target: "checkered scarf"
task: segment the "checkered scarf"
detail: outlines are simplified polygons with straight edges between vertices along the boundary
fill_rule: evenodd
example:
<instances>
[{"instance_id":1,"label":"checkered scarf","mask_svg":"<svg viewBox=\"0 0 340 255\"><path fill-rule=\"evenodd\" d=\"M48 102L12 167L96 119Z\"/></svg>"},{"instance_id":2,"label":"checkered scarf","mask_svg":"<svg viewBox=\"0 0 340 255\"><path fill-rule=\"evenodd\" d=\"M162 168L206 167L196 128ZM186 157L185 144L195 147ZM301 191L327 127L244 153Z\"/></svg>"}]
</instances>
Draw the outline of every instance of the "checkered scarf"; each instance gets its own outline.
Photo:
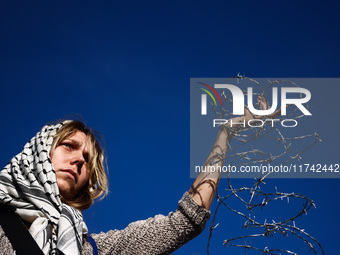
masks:
<instances>
[{"instance_id":1,"label":"checkered scarf","mask_svg":"<svg viewBox=\"0 0 340 255\"><path fill-rule=\"evenodd\" d=\"M22 152L15 156L9 163L0 173L0 203L3 203L14 209L21 219L31 223L29 231L44 254L58 254L60 250L65 254L81 254L83 238L83 235L88 232L81 213L77 210L61 202L60 195L56 179L56 174L49 155L54 136L63 123L54 125L45 125L25 146Z\"/></svg>"}]
</instances>

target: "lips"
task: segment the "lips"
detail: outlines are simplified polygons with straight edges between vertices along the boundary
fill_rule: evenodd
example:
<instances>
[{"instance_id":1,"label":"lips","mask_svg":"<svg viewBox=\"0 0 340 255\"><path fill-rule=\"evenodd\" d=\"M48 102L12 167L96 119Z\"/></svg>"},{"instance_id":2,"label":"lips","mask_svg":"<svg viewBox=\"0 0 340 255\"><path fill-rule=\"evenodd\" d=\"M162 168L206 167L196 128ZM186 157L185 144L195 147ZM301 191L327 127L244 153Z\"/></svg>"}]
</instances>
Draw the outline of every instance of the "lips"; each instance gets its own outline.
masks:
<instances>
[{"instance_id":1,"label":"lips","mask_svg":"<svg viewBox=\"0 0 340 255\"><path fill-rule=\"evenodd\" d=\"M65 173L76 183L77 183L78 176L73 170L69 169L62 169L64 170L60 170Z\"/></svg>"}]
</instances>

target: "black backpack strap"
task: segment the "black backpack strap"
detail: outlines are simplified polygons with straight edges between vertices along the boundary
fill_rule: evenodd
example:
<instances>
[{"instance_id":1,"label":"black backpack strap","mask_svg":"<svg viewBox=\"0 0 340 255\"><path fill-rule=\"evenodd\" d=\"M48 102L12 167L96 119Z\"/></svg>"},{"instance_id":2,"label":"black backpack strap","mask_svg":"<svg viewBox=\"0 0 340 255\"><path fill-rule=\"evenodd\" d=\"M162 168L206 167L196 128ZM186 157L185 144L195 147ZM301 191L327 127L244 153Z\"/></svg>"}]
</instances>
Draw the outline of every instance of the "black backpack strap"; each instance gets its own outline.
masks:
<instances>
[{"instance_id":1,"label":"black backpack strap","mask_svg":"<svg viewBox=\"0 0 340 255\"><path fill-rule=\"evenodd\" d=\"M0 224L5 233L7 237L11 243L16 255L25 255L23 254L31 255L29 254L36 255L43 255L43 253L23 223L18 215L5 205L0 203Z\"/></svg>"}]
</instances>

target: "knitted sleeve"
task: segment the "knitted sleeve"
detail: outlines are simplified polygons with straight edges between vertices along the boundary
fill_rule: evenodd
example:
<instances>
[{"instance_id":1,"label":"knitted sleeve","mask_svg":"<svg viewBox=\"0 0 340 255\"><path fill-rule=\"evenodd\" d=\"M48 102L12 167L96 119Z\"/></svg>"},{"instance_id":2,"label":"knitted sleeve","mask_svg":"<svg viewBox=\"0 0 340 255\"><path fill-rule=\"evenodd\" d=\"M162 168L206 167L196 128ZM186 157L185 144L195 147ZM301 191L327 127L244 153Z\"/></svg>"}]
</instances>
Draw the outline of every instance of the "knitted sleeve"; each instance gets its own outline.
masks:
<instances>
[{"instance_id":1,"label":"knitted sleeve","mask_svg":"<svg viewBox=\"0 0 340 255\"><path fill-rule=\"evenodd\" d=\"M9 240L6 235L1 226L0 227L0 254L15 254L15 253L11 244Z\"/></svg>"},{"instance_id":2,"label":"knitted sleeve","mask_svg":"<svg viewBox=\"0 0 340 255\"><path fill-rule=\"evenodd\" d=\"M97 244L99 255L130 255L134 254L139 255L146 254L150 255L169 254L201 233L206 223L210 216L210 211L203 208L196 203L186 191L179 203L179 206L175 212L170 212L168 216L160 215L141 221L137 221L130 224L123 230L112 230L105 233L93 234L91 235ZM92 248L89 243L85 243L83 247L83 255L92 254Z\"/></svg>"}]
</instances>

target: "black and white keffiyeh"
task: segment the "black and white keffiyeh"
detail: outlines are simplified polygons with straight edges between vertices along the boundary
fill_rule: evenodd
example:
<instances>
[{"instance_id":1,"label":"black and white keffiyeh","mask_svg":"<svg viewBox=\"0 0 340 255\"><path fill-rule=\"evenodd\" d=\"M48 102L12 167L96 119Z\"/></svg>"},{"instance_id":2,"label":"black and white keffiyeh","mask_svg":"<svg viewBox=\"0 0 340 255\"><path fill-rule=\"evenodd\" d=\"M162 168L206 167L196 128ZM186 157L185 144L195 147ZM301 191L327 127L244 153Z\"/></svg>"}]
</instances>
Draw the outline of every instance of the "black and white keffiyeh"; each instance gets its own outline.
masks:
<instances>
[{"instance_id":1,"label":"black and white keffiyeh","mask_svg":"<svg viewBox=\"0 0 340 255\"><path fill-rule=\"evenodd\" d=\"M63 123L53 125L45 125L25 146L22 152L15 156L9 163L0 173L0 202L12 207L19 216L25 221L32 223L29 230L44 254L58 254L60 250L65 254L81 254L83 236L88 232L81 213L77 210L61 202L55 171L49 155L54 136Z\"/></svg>"}]
</instances>

